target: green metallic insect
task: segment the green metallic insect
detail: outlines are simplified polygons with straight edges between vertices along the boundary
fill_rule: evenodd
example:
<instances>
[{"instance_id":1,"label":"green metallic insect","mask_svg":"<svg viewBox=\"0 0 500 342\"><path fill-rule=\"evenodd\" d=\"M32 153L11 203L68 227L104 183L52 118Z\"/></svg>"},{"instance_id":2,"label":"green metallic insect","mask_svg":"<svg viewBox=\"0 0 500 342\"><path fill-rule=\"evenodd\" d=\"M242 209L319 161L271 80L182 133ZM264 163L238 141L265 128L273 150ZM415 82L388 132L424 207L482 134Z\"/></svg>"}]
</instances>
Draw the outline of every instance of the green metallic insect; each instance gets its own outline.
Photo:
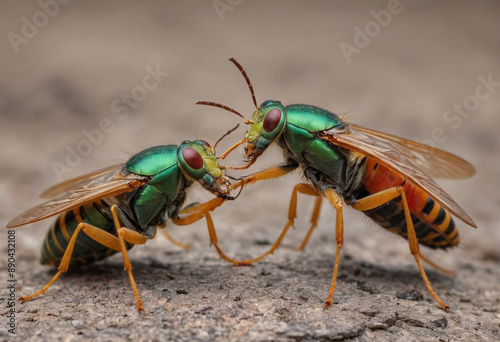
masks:
<instances>
[{"instance_id":1,"label":"green metallic insect","mask_svg":"<svg viewBox=\"0 0 500 342\"><path fill-rule=\"evenodd\" d=\"M29 296L19 298L24 302L42 294L71 266L76 266L104 259L117 252L121 252L125 269L128 273L139 311L143 308L132 272L132 268L127 251L137 244L143 244L155 236L157 227L164 228L168 217L177 225L189 224L205 216L212 242L216 244L215 230L209 212L229 198L231 188L227 176L216 160L214 149L206 141L184 141L180 146L172 145L158 146L147 149L131 157L125 165L116 165L55 185L44 192L41 196L52 200L31 209L15 218L6 227L11 228L20 226L60 214L45 238L41 260L42 264L59 265L57 274L39 291ZM192 213L180 217L187 190L195 181L221 199L196 206Z\"/></svg>"},{"instance_id":2,"label":"green metallic insect","mask_svg":"<svg viewBox=\"0 0 500 342\"><path fill-rule=\"evenodd\" d=\"M297 184L292 192L288 221L281 235L268 252L257 258L238 262L234 264L248 264L259 260L276 249L296 216L297 194L301 193L317 197L311 220L312 224L300 248L304 248L318 220L322 196L326 197L336 212L336 240L337 246L334 270L329 295L325 302L325 307L330 307L334 290L343 238L343 202L362 212L384 228L408 240L410 249L430 294L445 311L449 309L433 290L420 261L422 259L439 270L447 272L424 257L419 250L419 244L434 248L446 249L457 245L459 241L458 233L451 215L452 214L471 226L476 227L475 223L459 205L442 189L430 177L453 179L467 178L475 173L474 167L463 159L450 153L405 139L352 124L333 113L315 106L302 104L282 105L279 101L269 100L257 106L253 88L245 71L234 59L230 59L242 73L250 90L256 110L250 121L233 109L218 103L203 101L197 103L221 108L241 116L249 126L245 138L229 149L226 154L244 142L244 155L249 164L235 169L244 169L252 165L271 144L275 143L283 150L287 165L262 171L241 181L248 183L258 180L279 177L297 168L301 168L308 183Z\"/></svg>"}]
</instances>

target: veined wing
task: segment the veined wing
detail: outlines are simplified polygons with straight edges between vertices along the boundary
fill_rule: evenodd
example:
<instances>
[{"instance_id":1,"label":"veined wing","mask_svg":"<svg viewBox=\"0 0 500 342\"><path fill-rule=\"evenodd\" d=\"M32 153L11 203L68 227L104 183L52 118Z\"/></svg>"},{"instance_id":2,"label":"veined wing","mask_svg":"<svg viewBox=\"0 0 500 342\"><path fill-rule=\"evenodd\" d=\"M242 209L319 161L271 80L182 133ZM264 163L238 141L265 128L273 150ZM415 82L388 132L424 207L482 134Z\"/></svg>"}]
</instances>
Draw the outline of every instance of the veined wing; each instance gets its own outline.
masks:
<instances>
[{"instance_id":1,"label":"veined wing","mask_svg":"<svg viewBox=\"0 0 500 342\"><path fill-rule=\"evenodd\" d=\"M432 178L417 167L409 147L399 144L393 139L386 139L384 133L371 134L372 131L355 125L349 125L349 129L344 129L340 131L332 129L323 135L322 139L330 142L335 145L375 158L381 163L404 178L409 180L424 190L437 202L454 215L466 223L474 227L477 227L475 223L463 209L441 188L436 184ZM431 165L427 161L426 165Z\"/></svg>"},{"instance_id":2,"label":"veined wing","mask_svg":"<svg viewBox=\"0 0 500 342\"><path fill-rule=\"evenodd\" d=\"M66 181L48 190L55 189L51 193L60 193L59 195L48 201L31 209L20 215L7 224L7 228L15 227L38 221L71 209L92 201L108 197L112 197L132 191L144 185L149 181L148 177L133 174L123 175L121 172L121 166L106 169L107 172L101 170L96 173L90 174L90 178L79 177L74 180Z\"/></svg>"},{"instance_id":3,"label":"veined wing","mask_svg":"<svg viewBox=\"0 0 500 342\"><path fill-rule=\"evenodd\" d=\"M463 159L451 153L436 148L403 138L363 127L350 123L350 127L371 136L374 136L390 144L402 154L405 156L408 161L431 177L435 178L450 179L462 179L467 178L475 174L475 167Z\"/></svg>"},{"instance_id":4,"label":"veined wing","mask_svg":"<svg viewBox=\"0 0 500 342\"><path fill-rule=\"evenodd\" d=\"M53 198L73 188L83 187L85 183L88 183L89 181L97 178L114 170L120 170L123 164L118 164L95 171L87 174L64 181L53 186L47 189L40 194L40 198ZM81 185L78 183L84 183Z\"/></svg>"}]
</instances>

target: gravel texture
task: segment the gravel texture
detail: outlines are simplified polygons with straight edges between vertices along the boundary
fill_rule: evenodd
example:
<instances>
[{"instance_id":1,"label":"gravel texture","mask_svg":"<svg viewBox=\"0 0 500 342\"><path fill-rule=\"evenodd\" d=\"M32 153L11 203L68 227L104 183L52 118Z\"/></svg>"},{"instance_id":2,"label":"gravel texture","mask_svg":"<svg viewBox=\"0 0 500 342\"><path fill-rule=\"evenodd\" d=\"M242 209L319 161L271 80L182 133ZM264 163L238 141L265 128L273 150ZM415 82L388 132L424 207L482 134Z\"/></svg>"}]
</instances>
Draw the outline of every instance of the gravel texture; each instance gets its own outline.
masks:
<instances>
[{"instance_id":1,"label":"gravel texture","mask_svg":"<svg viewBox=\"0 0 500 342\"><path fill-rule=\"evenodd\" d=\"M119 255L64 275L43 296L15 307L15 336L9 332L9 281L6 228L1 231L0 280L0 340L39 341L196 341L201 340L286 341L492 341L500 339L500 251L498 163L500 117L499 112L500 8L497 2L391 2L271 2L225 1L72 2L55 6L56 1L2 2L0 13L0 116L0 143L2 147L0 169L0 227L17 214L41 202L37 194L58 181L127 160L131 154L151 146L201 138L213 143L240 119L225 111L193 105L198 100L220 101L250 117L253 106L243 79L226 58L235 57L246 69L254 85L258 102L268 99L315 104L341 114L362 125L424 142L430 141L473 162L478 175L466 180L439 182L478 223L478 230L456 220L461 236L461 247L449 252L422 250L427 257L458 272L453 279L427 267L434 290L452 308L449 314L440 309L428 293L405 241L382 230L353 209L345 209L345 240L333 306L327 311L322 308L331 280L335 242L333 210L324 202L319 227L303 252L293 251L306 232L314 199L301 195L295 231L291 231L275 254L250 267L234 267L221 260L209 243L204 221L185 227L169 226L172 236L192 246L188 251L173 246L161 236L129 252L145 311L137 313L134 297ZM257 256L267 250L285 223L291 190L302 179L298 173L272 181L254 185L213 213L221 246L228 255L241 259ZM48 282L56 271L38 263L42 240L52 220L15 229L15 296L30 295ZM280 150L268 151L249 171L231 174L242 175L282 162ZM219 154L244 135L242 127L218 145ZM189 194L193 201L207 201L211 196L197 188ZM242 165L240 149L227 157L227 165ZM341 52L348 44L359 48L347 57ZM479 87L490 78L490 87Z\"/></svg>"}]
</instances>

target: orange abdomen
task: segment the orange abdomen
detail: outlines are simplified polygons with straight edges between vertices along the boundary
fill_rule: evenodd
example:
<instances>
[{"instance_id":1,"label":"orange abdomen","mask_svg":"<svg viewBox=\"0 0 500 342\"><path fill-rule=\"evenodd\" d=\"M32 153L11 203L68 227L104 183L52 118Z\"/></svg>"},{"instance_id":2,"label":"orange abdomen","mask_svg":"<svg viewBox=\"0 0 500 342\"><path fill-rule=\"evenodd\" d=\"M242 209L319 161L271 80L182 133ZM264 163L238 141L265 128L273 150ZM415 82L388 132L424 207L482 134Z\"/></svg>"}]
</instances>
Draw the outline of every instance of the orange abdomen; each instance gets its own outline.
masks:
<instances>
[{"instance_id":1,"label":"orange abdomen","mask_svg":"<svg viewBox=\"0 0 500 342\"><path fill-rule=\"evenodd\" d=\"M389 188L401 185L404 189L416 233L419 243L434 248L445 248L458 245L459 240L458 231L449 212L440 205L434 201L432 197L423 190L399 174L395 173L372 158L367 158L366 167L362 185L362 191L358 194L357 199L362 198ZM401 198L397 198L377 208L363 212L380 225L392 232L407 238L406 231L406 222L403 207L401 203Z\"/></svg>"}]
</instances>

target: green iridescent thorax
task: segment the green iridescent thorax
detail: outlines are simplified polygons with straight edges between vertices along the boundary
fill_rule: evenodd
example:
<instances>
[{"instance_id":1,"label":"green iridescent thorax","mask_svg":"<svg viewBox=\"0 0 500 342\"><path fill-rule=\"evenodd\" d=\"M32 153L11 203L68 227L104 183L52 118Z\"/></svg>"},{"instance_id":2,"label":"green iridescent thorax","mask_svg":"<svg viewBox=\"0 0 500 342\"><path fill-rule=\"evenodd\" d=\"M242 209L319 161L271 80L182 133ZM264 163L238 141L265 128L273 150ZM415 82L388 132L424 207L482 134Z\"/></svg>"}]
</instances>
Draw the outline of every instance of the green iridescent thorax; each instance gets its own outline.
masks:
<instances>
[{"instance_id":1,"label":"green iridescent thorax","mask_svg":"<svg viewBox=\"0 0 500 342\"><path fill-rule=\"evenodd\" d=\"M318 107L309 105L297 104L286 106L287 122L283 136L283 140L279 140L284 146L294 157L298 161L323 173L334 180L340 180L345 160L345 156L339 152L338 148L327 142L320 137L327 131L334 128L338 129L346 125L337 115Z\"/></svg>"},{"instance_id":2,"label":"green iridescent thorax","mask_svg":"<svg viewBox=\"0 0 500 342\"><path fill-rule=\"evenodd\" d=\"M177 165L177 154L176 154L178 146L174 145L166 145L162 146L155 146L142 151L131 157L125 166L125 169L132 173L140 175L151 176L155 175L168 168Z\"/></svg>"},{"instance_id":3,"label":"green iridescent thorax","mask_svg":"<svg viewBox=\"0 0 500 342\"><path fill-rule=\"evenodd\" d=\"M132 173L152 177L149 183L139 190L132 200L131 207L140 226L145 228L160 215L167 205L176 199L183 187L185 186L182 173L177 164L177 145L166 145L153 147L140 152L132 157L125 166L126 170Z\"/></svg>"},{"instance_id":4,"label":"green iridescent thorax","mask_svg":"<svg viewBox=\"0 0 500 342\"><path fill-rule=\"evenodd\" d=\"M134 155L124 167L126 171L136 174L151 177L149 183L137 191L131 202L131 207L139 225L145 229L152 225L160 223L165 219L165 211L169 214L175 213L184 200L185 196L185 190L193 181L197 181L206 189L218 196L227 196L229 192L229 183L221 170L211 147L205 141L185 141L179 146L171 145L152 147Z\"/></svg>"},{"instance_id":5,"label":"green iridescent thorax","mask_svg":"<svg viewBox=\"0 0 500 342\"><path fill-rule=\"evenodd\" d=\"M310 105L298 104L293 104L286 107L287 119L287 123L299 127L303 128L312 133L326 131L340 125L345 125L344 121L337 115L322 108Z\"/></svg>"}]
</instances>

